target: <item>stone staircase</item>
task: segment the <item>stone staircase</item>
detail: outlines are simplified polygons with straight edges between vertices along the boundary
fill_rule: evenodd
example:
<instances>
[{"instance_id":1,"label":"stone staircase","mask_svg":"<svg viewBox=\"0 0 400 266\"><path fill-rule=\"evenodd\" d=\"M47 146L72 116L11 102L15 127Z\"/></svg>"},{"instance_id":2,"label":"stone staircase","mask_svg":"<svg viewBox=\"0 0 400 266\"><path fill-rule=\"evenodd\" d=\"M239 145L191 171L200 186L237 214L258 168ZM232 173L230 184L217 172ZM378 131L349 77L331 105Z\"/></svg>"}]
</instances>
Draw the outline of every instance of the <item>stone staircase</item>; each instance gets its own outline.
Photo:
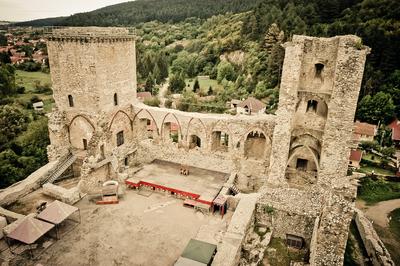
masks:
<instances>
[{"instance_id":1,"label":"stone staircase","mask_svg":"<svg viewBox=\"0 0 400 266\"><path fill-rule=\"evenodd\" d=\"M69 153L58 165L49 175L45 180L43 180L41 185L45 184L46 183L52 183L56 180L73 164L76 159L76 156L71 153Z\"/></svg>"},{"instance_id":2,"label":"stone staircase","mask_svg":"<svg viewBox=\"0 0 400 266\"><path fill-rule=\"evenodd\" d=\"M230 189L234 196L235 195L236 195L240 193L240 190L233 184L230 188Z\"/></svg>"}]
</instances>

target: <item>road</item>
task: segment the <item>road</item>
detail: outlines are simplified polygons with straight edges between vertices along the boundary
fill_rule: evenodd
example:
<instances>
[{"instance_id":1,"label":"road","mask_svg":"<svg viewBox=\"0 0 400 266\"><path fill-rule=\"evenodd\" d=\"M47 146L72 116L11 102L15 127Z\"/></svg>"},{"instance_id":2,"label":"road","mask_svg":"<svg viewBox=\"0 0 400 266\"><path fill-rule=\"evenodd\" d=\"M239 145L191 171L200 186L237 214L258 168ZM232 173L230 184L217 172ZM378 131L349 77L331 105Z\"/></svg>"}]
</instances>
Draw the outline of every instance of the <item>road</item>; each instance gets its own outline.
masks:
<instances>
[{"instance_id":1,"label":"road","mask_svg":"<svg viewBox=\"0 0 400 266\"><path fill-rule=\"evenodd\" d=\"M367 217L380 226L386 228L389 226L389 222L388 215L394 210L398 208L400 208L400 199L392 199L394 200L383 201L371 206L366 205L365 203L361 201L357 201L356 206L364 212Z\"/></svg>"}]
</instances>

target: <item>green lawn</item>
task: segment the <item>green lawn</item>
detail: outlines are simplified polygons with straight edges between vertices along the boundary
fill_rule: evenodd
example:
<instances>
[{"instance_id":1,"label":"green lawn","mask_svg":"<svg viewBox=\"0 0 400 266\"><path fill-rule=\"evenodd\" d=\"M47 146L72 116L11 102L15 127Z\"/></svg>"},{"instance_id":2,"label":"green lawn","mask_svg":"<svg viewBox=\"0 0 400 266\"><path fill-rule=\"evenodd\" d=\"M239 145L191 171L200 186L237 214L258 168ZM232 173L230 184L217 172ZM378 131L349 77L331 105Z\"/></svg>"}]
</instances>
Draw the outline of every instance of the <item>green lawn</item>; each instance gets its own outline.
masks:
<instances>
[{"instance_id":1,"label":"green lawn","mask_svg":"<svg viewBox=\"0 0 400 266\"><path fill-rule=\"evenodd\" d=\"M304 259L306 255L307 250L305 249L298 250L293 248L288 248L284 240L279 238L272 238L270 244L268 245L266 253L264 263L266 259L270 265L273 266L290 265L290 262L293 261L299 262L304 261ZM274 256L268 256L268 248L272 248L276 250L276 252L274 252Z\"/></svg>"},{"instance_id":2,"label":"green lawn","mask_svg":"<svg viewBox=\"0 0 400 266\"><path fill-rule=\"evenodd\" d=\"M25 93L16 95L16 97L19 101L24 102L29 102L33 96L37 96L43 101L44 105L44 110L46 113L51 112L53 102L54 102L53 98L51 94L35 93L34 91L36 82L40 82L42 84L51 84L50 74L45 73L41 72L30 72L18 70L16 72L16 85L25 87Z\"/></svg>"},{"instance_id":3,"label":"green lawn","mask_svg":"<svg viewBox=\"0 0 400 266\"><path fill-rule=\"evenodd\" d=\"M393 199L400 198L400 182L387 181L382 178L372 179L374 178L368 177L363 177L360 181L360 185L361 185L358 189L358 197L365 201L368 204L374 204L378 202Z\"/></svg>"},{"instance_id":4,"label":"green lawn","mask_svg":"<svg viewBox=\"0 0 400 266\"><path fill-rule=\"evenodd\" d=\"M35 82L39 81L42 84L51 84L51 81L50 74L41 72L29 72L20 70L16 70L16 85L25 87L26 91L33 91L35 83Z\"/></svg>"},{"instance_id":5,"label":"green lawn","mask_svg":"<svg viewBox=\"0 0 400 266\"><path fill-rule=\"evenodd\" d=\"M381 162L381 158L380 156L369 153L363 155L363 159L367 160L372 162L379 163Z\"/></svg>"},{"instance_id":6,"label":"green lawn","mask_svg":"<svg viewBox=\"0 0 400 266\"><path fill-rule=\"evenodd\" d=\"M391 217L390 224L389 222L390 231L397 236L397 237L400 241L400 208L396 209L390 213L389 217Z\"/></svg>"},{"instance_id":7,"label":"green lawn","mask_svg":"<svg viewBox=\"0 0 400 266\"><path fill-rule=\"evenodd\" d=\"M366 166L361 166L360 169L357 170L357 172L359 172L367 174L372 174L372 172L373 170L375 174L385 176L394 176L395 174L395 172L390 170L385 169L372 166L370 166L364 165Z\"/></svg>"},{"instance_id":8,"label":"green lawn","mask_svg":"<svg viewBox=\"0 0 400 266\"><path fill-rule=\"evenodd\" d=\"M200 90L204 95L207 94L209 87L211 86L214 92L217 92L223 90L223 89L222 85L218 84L217 80L209 79L211 78L199 78L198 81L199 79ZM185 80L186 84L186 88L192 90L193 88L195 78L190 78L192 79L187 79Z\"/></svg>"}]
</instances>

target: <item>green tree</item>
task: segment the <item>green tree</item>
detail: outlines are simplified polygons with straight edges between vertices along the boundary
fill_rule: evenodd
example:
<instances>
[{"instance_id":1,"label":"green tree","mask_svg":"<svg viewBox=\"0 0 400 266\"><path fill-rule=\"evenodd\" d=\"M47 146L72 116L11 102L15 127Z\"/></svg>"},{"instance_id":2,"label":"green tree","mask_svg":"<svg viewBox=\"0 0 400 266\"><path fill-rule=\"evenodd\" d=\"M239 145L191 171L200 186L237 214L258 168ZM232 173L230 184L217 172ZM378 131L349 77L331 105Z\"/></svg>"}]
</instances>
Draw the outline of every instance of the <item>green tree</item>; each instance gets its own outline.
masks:
<instances>
[{"instance_id":1,"label":"green tree","mask_svg":"<svg viewBox=\"0 0 400 266\"><path fill-rule=\"evenodd\" d=\"M4 34L0 34L0 46L7 46L8 42L7 44L7 38Z\"/></svg>"},{"instance_id":2,"label":"green tree","mask_svg":"<svg viewBox=\"0 0 400 266\"><path fill-rule=\"evenodd\" d=\"M379 92L372 97L369 95L365 96L359 103L357 112L356 117L362 121L363 121L375 124L382 123L386 124L390 122L393 118L395 114L395 106L392 99L390 95L383 92Z\"/></svg>"},{"instance_id":3,"label":"green tree","mask_svg":"<svg viewBox=\"0 0 400 266\"><path fill-rule=\"evenodd\" d=\"M169 84L168 88L171 92L176 93L181 93L184 88L185 88L186 84L182 74L172 74L169 79Z\"/></svg>"},{"instance_id":4,"label":"green tree","mask_svg":"<svg viewBox=\"0 0 400 266\"><path fill-rule=\"evenodd\" d=\"M27 129L27 124L29 120L28 116L23 113L19 108L9 105L0 106L0 148L7 144L12 140L16 138L18 134Z\"/></svg>"},{"instance_id":5,"label":"green tree","mask_svg":"<svg viewBox=\"0 0 400 266\"><path fill-rule=\"evenodd\" d=\"M9 52L4 52L6 51L0 53L0 65L3 64L9 64L11 63L11 59L9 54L7 53Z\"/></svg>"},{"instance_id":6,"label":"green tree","mask_svg":"<svg viewBox=\"0 0 400 266\"><path fill-rule=\"evenodd\" d=\"M229 62L225 61L221 61L218 65L217 70L218 71L217 75L217 79L218 83L221 83L223 79L225 79L229 81L234 81L236 78L235 70L233 66Z\"/></svg>"},{"instance_id":7,"label":"green tree","mask_svg":"<svg viewBox=\"0 0 400 266\"><path fill-rule=\"evenodd\" d=\"M151 73L147 76L144 89L148 92L152 92L153 88L155 84L154 83L154 79L152 74Z\"/></svg>"},{"instance_id":8,"label":"green tree","mask_svg":"<svg viewBox=\"0 0 400 266\"><path fill-rule=\"evenodd\" d=\"M3 96L8 96L14 94L15 94L15 68L11 65L8 64L0 66L0 94Z\"/></svg>"},{"instance_id":9,"label":"green tree","mask_svg":"<svg viewBox=\"0 0 400 266\"><path fill-rule=\"evenodd\" d=\"M196 94L200 89L200 87L199 82L197 76L194 81L193 90Z\"/></svg>"},{"instance_id":10,"label":"green tree","mask_svg":"<svg viewBox=\"0 0 400 266\"><path fill-rule=\"evenodd\" d=\"M207 95L209 95L209 96L213 94L213 90L211 84L208 89Z\"/></svg>"}]
</instances>

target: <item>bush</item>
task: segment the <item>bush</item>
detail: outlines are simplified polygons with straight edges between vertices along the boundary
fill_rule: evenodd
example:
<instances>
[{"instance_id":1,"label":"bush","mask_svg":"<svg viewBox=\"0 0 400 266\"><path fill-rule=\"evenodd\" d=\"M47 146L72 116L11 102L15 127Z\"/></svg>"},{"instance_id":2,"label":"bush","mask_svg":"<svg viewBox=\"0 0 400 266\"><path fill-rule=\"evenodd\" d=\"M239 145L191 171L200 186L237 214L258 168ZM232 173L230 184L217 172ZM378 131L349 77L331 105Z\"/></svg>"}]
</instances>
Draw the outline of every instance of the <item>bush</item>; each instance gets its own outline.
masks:
<instances>
[{"instance_id":1,"label":"bush","mask_svg":"<svg viewBox=\"0 0 400 266\"><path fill-rule=\"evenodd\" d=\"M24 94L25 92L25 87L21 86L23 87L18 87L16 88L16 92L19 94Z\"/></svg>"},{"instance_id":2,"label":"bush","mask_svg":"<svg viewBox=\"0 0 400 266\"><path fill-rule=\"evenodd\" d=\"M38 102L42 101L41 100L37 95L35 95L31 97L30 101L32 104Z\"/></svg>"},{"instance_id":3,"label":"bush","mask_svg":"<svg viewBox=\"0 0 400 266\"><path fill-rule=\"evenodd\" d=\"M166 99L164 105L166 108L171 108L172 106L172 100L170 99Z\"/></svg>"},{"instance_id":4,"label":"bush","mask_svg":"<svg viewBox=\"0 0 400 266\"><path fill-rule=\"evenodd\" d=\"M35 93L46 94L51 94L52 92L52 88L51 90L50 84L47 83L45 84L40 83L42 82L36 81L34 87L35 87L34 91Z\"/></svg>"},{"instance_id":5,"label":"bush","mask_svg":"<svg viewBox=\"0 0 400 266\"><path fill-rule=\"evenodd\" d=\"M367 204L373 204L382 201L393 199L400 198L400 182L385 181L384 179L374 178L370 176L366 176L360 180L360 185L361 185L358 189L358 197L367 202Z\"/></svg>"},{"instance_id":6,"label":"bush","mask_svg":"<svg viewBox=\"0 0 400 266\"><path fill-rule=\"evenodd\" d=\"M151 106L158 107L159 107L160 103L159 99L156 97L151 97L153 98L146 99L144 100L144 104Z\"/></svg>"},{"instance_id":7,"label":"bush","mask_svg":"<svg viewBox=\"0 0 400 266\"><path fill-rule=\"evenodd\" d=\"M379 145L376 141L362 141L360 144L360 148L366 151L373 150L371 149L378 150L379 150L380 146Z\"/></svg>"}]
</instances>

